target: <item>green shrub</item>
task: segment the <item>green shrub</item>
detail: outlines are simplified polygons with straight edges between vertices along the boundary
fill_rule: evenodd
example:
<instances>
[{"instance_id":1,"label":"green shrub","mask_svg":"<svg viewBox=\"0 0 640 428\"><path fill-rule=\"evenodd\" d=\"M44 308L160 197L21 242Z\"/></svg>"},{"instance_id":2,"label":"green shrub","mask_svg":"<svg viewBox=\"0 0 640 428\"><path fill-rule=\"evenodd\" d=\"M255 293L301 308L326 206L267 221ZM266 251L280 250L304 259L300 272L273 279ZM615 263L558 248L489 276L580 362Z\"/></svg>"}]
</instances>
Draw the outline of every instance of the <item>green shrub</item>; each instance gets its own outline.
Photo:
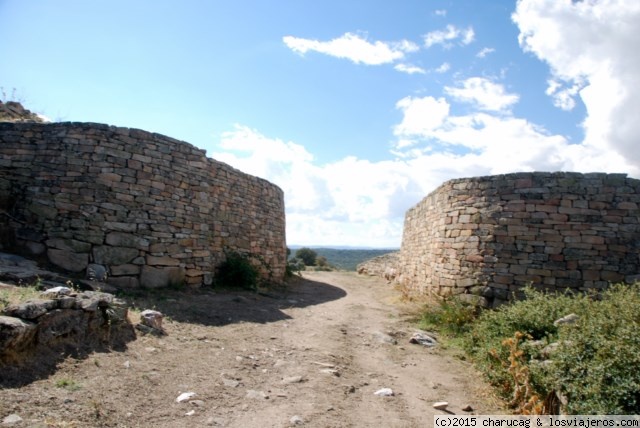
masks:
<instances>
[{"instance_id":1,"label":"green shrub","mask_svg":"<svg viewBox=\"0 0 640 428\"><path fill-rule=\"evenodd\" d=\"M259 274L258 270L252 263L248 255L232 251L226 252L226 259L218 268L216 279L216 285L229 288L237 288L255 290L258 288L258 282Z\"/></svg>"},{"instance_id":2,"label":"green shrub","mask_svg":"<svg viewBox=\"0 0 640 428\"><path fill-rule=\"evenodd\" d=\"M631 286L617 285L597 296L554 294L546 294L529 289L525 291L526 299L482 314L465 338L466 349L491 381L508 397L512 397L517 386L504 363L514 351L502 345L505 340L520 334L528 339L518 345L522 363L526 368L530 377L527 381L538 396L543 398L557 392L568 400L564 410L570 414L640 414L640 371L636 369L640 364L640 336L637 331L640 324L640 285ZM574 312L580 319L574 324L556 326L553 321ZM558 342L558 347L553 353L544 356L548 361L542 363L542 350L545 345ZM512 403L516 408L524 403Z\"/></svg>"},{"instance_id":3,"label":"green shrub","mask_svg":"<svg viewBox=\"0 0 640 428\"><path fill-rule=\"evenodd\" d=\"M554 381L548 386L558 389L568 400L567 411L572 414L640 414L640 337L639 333L640 321L640 283L633 286L616 285L604 292L601 300L591 302L575 326L563 326L559 332L559 342L571 344L561 347L553 356L554 363L547 376Z\"/></svg>"},{"instance_id":4,"label":"green shrub","mask_svg":"<svg viewBox=\"0 0 640 428\"><path fill-rule=\"evenodd\" d=\"M303 260L304 264L307 266L314 266L316 262L317 252L309 248L304 247L297 250L295 254L295 258Z\"/></svg>"},{"instance_id":5,"label":"green shrub","mask_svg":"<svg viewBox=\"0 0 640 428\"><path fill-rule=\"evenodd\" d=\"M294 274L299 274L306 269L306 266L303 260L296 258L292 258L287 261L287 267L286 265L287 272L291 272L289 276L291 276Z\"/></svg>"},{"instance_id":6,"label":"green shrub","mask_svg":"<svg viewBox=\"0 0 640 428\"><path fill-rule=\"evenodd\" d=\"M477 307L464 302L454 297L441 300L434 304L432 303L426 306L420 321L420 328L427 329L436 330L446 334L457 335L464 333L468 331L479 314L480 309Z\"/></svg>"}]
</instances>

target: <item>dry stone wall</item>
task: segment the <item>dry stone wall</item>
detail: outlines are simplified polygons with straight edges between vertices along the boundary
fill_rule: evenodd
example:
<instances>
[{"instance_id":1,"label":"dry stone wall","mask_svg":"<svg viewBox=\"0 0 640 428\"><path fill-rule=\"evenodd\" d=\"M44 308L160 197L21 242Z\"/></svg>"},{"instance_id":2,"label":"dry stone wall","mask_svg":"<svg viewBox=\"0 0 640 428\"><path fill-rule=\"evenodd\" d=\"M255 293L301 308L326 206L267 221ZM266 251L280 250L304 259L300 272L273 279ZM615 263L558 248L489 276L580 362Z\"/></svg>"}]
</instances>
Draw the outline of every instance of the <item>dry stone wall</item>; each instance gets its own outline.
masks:
<instances>
[{"instance_id":1,"label":"dry stone wall","mask_svg":"<svg viewBox=\"0 0 640 428\"><path fill-rule=\"evenodd\" d=\"M154 287L180 283L196 286L211 283L217 266L225 260L225 250L231 250L252 255L261 262L263 276L277 282L283 280L286 261L284 198L281 189L265 180L241 172L225 164L206 157L205 152L187 143L147 131L90 123L0 123L0 246L4 249L19 248L32 255L39 255L66 271L99 277L118 287Z\"/></svg>"},{"instance_id":2,"label":"dry stone wall","mask_svg":"<svg viewBox=\"0 0 640 428\"><path fill-rule=\"evenodd\" d=\"M587 173L523 173L453 180L446 182L406 213L397 280L403 286L415 292L442 295L466 295L482 305L498 305L520 294L523 286L530 284L541 290L569 290L601 289L613 282L634 282L640 279L640 180L629 178L624 174Z\"/></svg>"}]
</instances>

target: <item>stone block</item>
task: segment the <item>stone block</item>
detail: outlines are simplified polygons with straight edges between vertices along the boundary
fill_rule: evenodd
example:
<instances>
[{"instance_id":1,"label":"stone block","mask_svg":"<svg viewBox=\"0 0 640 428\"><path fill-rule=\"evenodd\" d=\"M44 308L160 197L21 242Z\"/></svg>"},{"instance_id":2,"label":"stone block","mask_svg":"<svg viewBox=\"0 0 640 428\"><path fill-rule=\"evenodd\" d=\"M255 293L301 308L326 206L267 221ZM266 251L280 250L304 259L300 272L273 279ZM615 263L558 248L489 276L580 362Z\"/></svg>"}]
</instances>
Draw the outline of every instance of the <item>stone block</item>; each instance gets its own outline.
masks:
<instances>
[{"instance_id":1,"label":"stone block","mask_svg":"<svg viewBox=\"0 0 640 428\"><path fill-rule=\"evenodd\" d=\"M19 351L30 346L34 340L36 332L36 324L32 322L21 319L15 317L0 315L0 355L10 350Z\"/></svg>"},{"instance_id":2,"label":"stone block","mask_svg":"<svg viewBox=\"0 0 640 428\"><path fill-rule=\"evenodd\" d=\"M62 250L50 248L47 252L47 256L50 262L63 269L70 272L81 272L85 270L88 264L89 259L89 255L85 253L76 253L69 250Z\"/></svg>"},{"instance_id":3,"label":"stone block","mask_svg":"<svg viewBox=\"0 0 640 428\"><path fill-rule=\"evenodd\" d=\"M97 246L93 248L93 256L95 263L101 264L109 266L116 265L121 265L129 263L138 256L139 252L137 249L125 247L116 247L105 245L103 246Z\"/></svg>"},{"instance_id":4,"label":"stone block","mask_svg":"<svg viewBox=\"0 0 640 428\"><path fill-rule=\"evenodd\" d=\"M130 289L139 288L140 284L138 277L132 276L125 276L115 277L113 276L108 278L107 283L112 286L118 289Z\"/></svg>"},{"instance_id":5,"label":"stone block","mask_svg":"<svg viewBox=\"0 0 640 428\"><path fill-rule=\"evenodd\" d=\"M158 268L150 266L143 266L140 278L140 284L142 287L153 288L160 288L183 283L185 280L185 276L184 269L177 267L170 267Z\"/></svg>"},{"instance_id":6,"label":"stone block","mask_svg":"<svg viewBox=\"0 0 640 428\"><path fill-rule=\"evenodd\" d=\"M91 248L91 244L89 243L76 240L72 239L67 239L56 238L52 239L48 239L45 243L48 248L53 248L72 252L81 253L88 253Z\"/></svg>"},{"instance_id":7,"label":"stone block","mask_svg":"<svg viewBox=\"0 0 640 428\"><path fill-rule=\"evenodd\" d=\"M147 265L152 266L179 266L181 261L176 258L169 256L158 256L146 255L146 261Z\"/></svg>"},{"instance_id":8,"label":"stone block","mask_svg":"<svg viewBox=\"0 0 640 428\"><path fill-rule=\"evenodd\" d=\"M117 247L121 247L134 248L142 250L147 250L149 247L149 240L131 233L116 232L112 232L108 234L107 233L105 243L112 246Z\"/></svg>"},{"instance_id":9,"label":"stone block","mask_svg":"<svg viewBox=\"0 0 640 428\"><path fill-rule=\"evenodd\" d=\"M110 269L111 275L116 276L136 276L140 274L141 268L139 265L131 264L125 264L123 265L119 265L111 266Z\"/></svg>"},{"instance_id":10,"label":"stone block","mask_svg":"<svg viewBox=\"0 0 640 428\"><path fill-rule=\"evenodd\" d=\"M55 309L57 305L55 300L45 299L35 299L37 300L32 300L22 303L14 305L10 305L4 309L3 314L7 315L7 316L19 318L27 320L34 320L48 312L50 310Z\"/></svg>"}]
</instances>

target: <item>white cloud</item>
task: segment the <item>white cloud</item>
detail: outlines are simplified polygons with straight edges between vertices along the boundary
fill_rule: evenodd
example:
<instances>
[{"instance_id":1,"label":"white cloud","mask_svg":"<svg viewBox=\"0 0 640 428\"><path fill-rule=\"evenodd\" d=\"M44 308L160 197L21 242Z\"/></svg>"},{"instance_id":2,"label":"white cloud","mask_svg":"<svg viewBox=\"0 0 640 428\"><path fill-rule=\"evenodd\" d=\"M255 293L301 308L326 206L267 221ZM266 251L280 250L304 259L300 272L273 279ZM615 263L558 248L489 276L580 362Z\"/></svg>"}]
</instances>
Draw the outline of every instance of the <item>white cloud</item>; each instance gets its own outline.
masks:
<instances>
[{"instance_id":1,"label":"white cloud","mask_svg":"<svg viewBox=\"0 0 640 428\"><path fill-rule=\"evenodd\" d=\"M435 10L434 13L437 16L445 16L447 15L447 11L443 9L438 9L440 10Z\"/></svg>"},{"instance_id":2,"label":"white cloud","mask_svg":"<svg viewBox=\"0 0 640 428\"><path fill-rule=\"evenodd\" d=\"M290 244L311 245L341 245L395 247L400 246L405 212L447 179L522 171L592 171L639 173L640 168L631 166L621 155L607 148L584 144L571 144L562 136L553 134L525 119L503 114L495 109L463 115L451 115L450 100L443 98L409 96L398 101L396 107L402 114L402 120L393 128L397 139L392 152L396 157L389 160L374 162L351 156L325 165L318 164L311 153L299 144L265 136L258 131L238 125L231 131L223 134L219 146L221 150L213 153L213 157L248 173L262 177L280 186L285 194L287 221L287 239ZM496 88L491 85L478 85L490 94ZM485 100L484 95L468 96L471 101ZM504 107L510 104L503 101L495 106Z\"/></svg>"},{"instance_id":3,"label":"white cloud","mask_svg":"<svg viewBox=\"0 0 640 428\"><path fill-rule=\"evenodd\" d=\"M327 41L321 41L287 36L283 37L283 42L291 49L295 52L303 55L309 51L313 51L339 58L347 59L357 64L376 65L391 63L404 59L406 54L419 50L419 46L412 42L407 40L402 40L398 42L380 42L382 41L369 42L366 37L356 34L350 33L346 33L340 37Z\"/></svg>"},{"instance_id":4,"label":"white cloud","mask_svg":"<svg viewBox=\"0 0 640 428\"><path fill-rule=\"evenodd\" d=\"M219 143L220 150L211 153L213 158L227 163L243 171L266 179L280 186L285 194L288 241L293 244L312 245L364 245L382 247L399 247L404 212L423 196L424 189L415 186L404 170L404 164L396 161L373 162L350 157L325 165L315 163L312 155L298 144L264 136L257 131L237 124L234 130L224 133Z\"/></svg>"},{"instance_id":5,"label":"white cloud","mask_svg":"<svg viewBox=\"0 0 640 428\"><path fill-rule=\"evenodd\" d=\"M433 71L437 72L435 73L444 73L450 70L451 66L449 63L445 62Z\"/></svg>"},{"instance_id":6,"label":"white cloud","mask_svg":"<svg viewBox=\"0 0 640 428\"><path fill-rule=\"evenodd\" d=\"M572 110L575 106L575 98L578 94L581 88L581 85L575 84L569 87L564 87L562 82L559 82L551 78L548 82L548 87L545 93L553 98L554 106L566 111Z\"/></svg>"},{"instance_id":7,"label":"white cloud","mask_svg":"<svg viewBox=\"0 0 640 428\"><path fill-rule=\"evenodd\" d=\"M637 173L640 169L629 165L622 156L605 148L569 143L565 137L548 133L545 129L520 118L492 113L473 113L466 115L442 115L428 126L402 126L406 122L413 122L417 118L408 116L415 114L414 107L418 110L435 110L420 108L420 106L438 106L439 111L449 111L447 99L428 97L421 98L406 98L400 101L397 107L405 114L402 123L394 128L399 140L393 153L404 159L408 165L419 165L425 175L423 181L430 177L429 182L434 179L439 183L449 178L523 171L545 170L549 171L560 170L589 172L596 171ZM419 177L420 173L413 170L412 177Z\"/></svg>"},{"instance_id":8,"label":"white cloud","mask_svg":"<svg viewBox=\"0 0 640 428\"><path fill-rule=\"evenodd\" d=\"M423 68L409 64L408 64L400 63L402 64L397 64L394 68L395 70L409 74L425 74L426 72Z\"/></svg>"},{"instance_id":9,"label":"white cloud","mask_svg":"<svg viewBox=\"0 0 640 428\"><path fill-rule=\"evenodd\" d=\"M461 82L462 87L445 87L444 89L447 94L459 101L471 103L475 105L482 110L499 112L502 111L508 111L511 106L519 101L519 96L515 94L511 94L507 93L502 85L494 83L486 78L476 77L472 77Z\"/></svg>"},{"instance_id":10,"label":"white cloud","mask_svg":"<svg viewBox=\"0 0 640 428\"><path fill-rule=\"evenodd\" d=\"M246 127L239 127L224 136L222 143L224 152L214 153L214 157L280 185L285 192L287 211L287 235L290 243L325 245L335 244L385 246L400 246L404 212L437 186L451 178L524 171L625 172L632 176L640 176L640 152L637 148L637 137L640 133L640 52L636 48L636 31L640 16L640 2L633 0L519 0L513 18L520 29L520 45L550 65L547 93L559 108L572 109L579 95L586 108L585 140L577 145L509 111L519 98L498 82L473 76L445 89L443 97L406 96L395 103L401 117L393 128L397 140L393 147L394 159L375 162L350 157L325 165L318 165L312 155L299 144L266 137ZM465 39L459 29L449 29L425 39L425 45L461 43ZM471 103L480 110L460 115L451 105L455 102ZM404 59L381 55L388 63L404 63ZM383 44L393 52L392 44Z\"/></svg>"},{"instance_id":11,"label":"white cloud","mask_svg":"<svg viewBox=\"0 0 640 428\"><path fill-rule=\"evenodd\" d=\"M490 48L486 47L482 49L476 54L476 57L480 58L484 58L488 55L496 51L495 50L494 48Z\"/></svg>"},{"instance_id":12,"label":"white cloud","mask_svg":"<svg viewBox=\"0 0 640 428\"><path fill-rule=\"evenodd\" d=\"M441 126L443 122L449 115L449 104L442 98L436 99L432 97L417 98L411 97L406 97L397 102L396 107L403 112L403 119L401 123L394 128L394 134L401 136L424 135Z\"/></svg>"},{"instance_id":13,"label":"white cloud","mask_svg":"<svg viewBox=\"0 0 640 428\"><path fill-rule=\"evenodd\" d=\"M581 2L549 0L519 0L513 19L520 29L519 41L522 48L549 64L552 76L547 93L554 98L554 102L559 108L570 109L575 106L575 97L579 95L586 108L587 116L583 124L585 131L585 145L596 150L604 148L620 153L637 168L640 164L640 151L636 150L640 130L640 82L640 52L637 48L637 31L640 20L640 2L633 0L585 0Z\"/></svg>"},{"instance_id":14,"label":"white cloud","mask_svg":"<svg viewBox=\"0 0 640 428\"><path fill-rule=\"evenodd\" d=\"M446 48L452 47L452 42L460 38L459 44L463 45L467 45L474 41L475 33L472 27L464 29L457 28L456 26L450 24L443 30L439 30L430 32L423 36L424 42L424 47L429 48L438 44Z\"/></svg>"}]
</instances>

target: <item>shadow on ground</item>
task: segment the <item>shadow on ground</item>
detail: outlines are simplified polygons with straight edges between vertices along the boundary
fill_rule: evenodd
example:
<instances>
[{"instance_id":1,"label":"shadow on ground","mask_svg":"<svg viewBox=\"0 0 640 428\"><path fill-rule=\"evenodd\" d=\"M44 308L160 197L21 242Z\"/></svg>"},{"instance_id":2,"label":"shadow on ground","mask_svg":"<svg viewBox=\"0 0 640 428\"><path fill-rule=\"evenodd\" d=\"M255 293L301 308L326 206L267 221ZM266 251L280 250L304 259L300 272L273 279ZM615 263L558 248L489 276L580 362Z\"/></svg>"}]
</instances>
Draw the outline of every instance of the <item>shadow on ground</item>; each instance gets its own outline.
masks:
<instances>
[{"instance_id":1,"label":"shadow on ground","mask_svg":"<svg viewBox=\"0 0 640 428\"><path fill-rule=\"evenodd\" d=\"M320 304L346 297L346 292L340 288L324 283L301 278L296 278L285 287L264 292L204 289L183 291L167 290L147 290L124 294L120 297L128 302L131 307L141 310L156 309L176 322L193 323L208 326L221 326L240 322L269 323L291 318L281 310L289 308L301 308Z\"/></svg>"},{"instance_id":2,"label":"shadow on ground","mask_svg":"<svg viewBox=\"0 0 640 428\"><path fill-rule=\"evenodd\" d=\"M209 288L182 291L167 289L152 290L142 289L122 294L117 297L126 301L132 310L156 309L175 322L195 324L206 326L222 326L240 322L267 323L291 319L283 310L290 308L302 308L320 304L346 297L346 292L340 288L324 283L303 278L295 277L286 287L260 292L233 290L216 290ZM96 352L121 352L127 350L127 342L137 339L132 324L127 324L116 340L111 340L107 343L88 340L83 343L75 343L65 342L52 349L39 349L28 355L21 355L17 364L5 364L0 362L0 388L11 388L24 386L36 380L46 378L54 374L59 364L67 358L84 359Z\"/></svg>"}]
</instances>

